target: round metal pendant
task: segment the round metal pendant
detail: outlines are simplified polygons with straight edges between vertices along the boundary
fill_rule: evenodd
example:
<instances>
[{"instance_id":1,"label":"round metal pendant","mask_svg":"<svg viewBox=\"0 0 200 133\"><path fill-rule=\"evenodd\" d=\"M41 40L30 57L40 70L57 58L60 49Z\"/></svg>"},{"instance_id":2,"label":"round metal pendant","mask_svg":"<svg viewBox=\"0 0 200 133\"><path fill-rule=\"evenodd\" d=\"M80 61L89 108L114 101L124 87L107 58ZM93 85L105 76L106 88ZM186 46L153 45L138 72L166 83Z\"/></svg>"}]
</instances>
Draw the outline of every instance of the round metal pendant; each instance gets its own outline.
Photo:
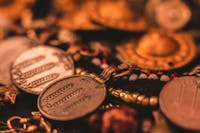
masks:
<instances>
[{"instance_id":1,"label":"round metal pendant","mask_svg":"<svg viewBox=\"0 0 200 133\"><path fill-rule=\"evenodd\" d=\"M187 77L183 77L177 78L166 84L161 92L159 97L160 107L161 110L167 118L177 125L183 128L191 130L195 130L200 131L200 83L200 79L195 77L189 76L185 76Z\"/></svg>"},{"instance_id":2,"label":"round metal pendant","mask_svg":"<svg viewBox=\"0 0 200 133\"><path fill-rule=\"evenodd\" d=\"M161 32L153 32L145 35L140 39L138 43L134 43L133 41L130 41L121 46L117 47L118 53L118 58L123 62L136 64L140 67L147 69L156 70L169 70L178 68L182 67L192 61L196 54L196 47L191 36L185 33L177 33L167 32L169 33Z\"/></svg>"},{"instance_id":3,"label":"round metal pendant","mask_svg":"<svg viewBox=\"0 0 200 133\"><path fill-rule=\"evenodd\" d=\"M41 93L38 99L38 105L37 103L40 112L47 118L52 120L61 121L65 121L77 119L86 115L92 112L98 108L106 98L106 89L105 85L98 82L94 79L88 76L75 75L61 80L49 86L46 90Z\"/></svg>"},{"instance_id":4,"label":"round metal pendant","mask_svg":"<svg viewBox=\"0 0 200 133\"><path fill-rule=\"evenodd\" d=\"M67 55L64 54L63 51L59 50L59 49L47 46L38 46L33 48L22 53L14 62L11 68L11 73L12 79L16 86L21 89L29 93L36 94L38 94L42 92L47 86L56 81L63 78L70 76L74 74L74 67L73 62L71 56Z\"/></svg>"},{"instance_id":5,"label":"round metal pendant","mask_svg":"<svg viewBox=\"0 0 200 133\"><path fill-rule=\"evenodd\" d=\"M181 28L187 24L187 23L190 19L192 14L189 8L186 4L179 0L172 0L170 1L166 1L162 2L156 6L155 11L155 19L158 24L159 25L164 28L171 30L176 30Z\"/></svg>"},{"instance_id":6,"label":"round metal pendant","mask_svg":"<svg viewBox=\"0 0 200 133\"><path fill-rule=\"evenodd\" d=\"M108 1L102 0L104 1L96 1L96 2L92 8L90 9L90 13L89 11L92 20L105 26L108 27L121 30L130 31L141 31L146 30L147 26L148 26L145 18L140 15L137 14L140 14L135 12L137 11L133 11L130 7L126 1L116 0L118 1Z\"/></svg>"},{"instance_id":7,"label":"round metal pendant","mask_svg":"<svg viewBox=\"0 0 200 133\"><path fill-rule=\"evenodd\" d=\"M7 85L9 85L13 82L11 82L10 72L10 68L12 63L16 58L18 56L23 52L32 47L33 45L30 40L25 37L19 36L14 36L16 37L12 37L5 40L0 43L0 58L1 62L0 69L0 83Z\"/></svg>"}]
</instances>

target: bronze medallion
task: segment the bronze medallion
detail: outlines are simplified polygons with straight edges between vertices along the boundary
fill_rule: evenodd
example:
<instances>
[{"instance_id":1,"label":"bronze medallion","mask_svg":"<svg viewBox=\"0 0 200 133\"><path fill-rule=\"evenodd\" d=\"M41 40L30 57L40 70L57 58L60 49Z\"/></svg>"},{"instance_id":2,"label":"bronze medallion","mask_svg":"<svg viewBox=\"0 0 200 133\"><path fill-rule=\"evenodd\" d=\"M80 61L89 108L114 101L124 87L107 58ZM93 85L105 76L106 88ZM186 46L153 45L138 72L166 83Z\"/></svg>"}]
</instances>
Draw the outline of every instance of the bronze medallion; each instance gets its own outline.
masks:
<instances>
[{"instance_id":1,"label":"bronze medallion","mask_svg":"<svg viewBox=\"0 0 200 133\"><path fill-rule=\"evenodd\" d=\"M151 32L143 36L138 42L130 41L124 44L117 47L118 55L117 55L119 59L123 62L135 64L142 68L154 70L170 70L182 67L192 61L196 54L196 47L194 43L193 39L189 34L185 33L178 33L159 31L155 31L157 32Z\"/></svg>"},{"instance_id":2,"label":"bronze medallion","mask_svg":"<svg viewBox=\"0 0 200 133\"><path fill-rule=\"evenodd\" d=\"M185 76L187 77L183 77L177 78L166 84L161 92L159 97L160 107L161 110L167 118L175 124L183 128L191 130L195 130L200 131L200 82L200 78L195 77L191 76Z\"/></svg>"},{"instance_id":3,"label":"bronze medallion","mask_svg":"<svg viewBox=\"0 0 200 133\"><path fill-rule=\"evenodd\" d=\"M0 43L0 59L2 63L1 62L0 69L0 83L7 85L11 85L12 81L11 83L10 71L10 68L12 63L17 57L18 56L23 52L32 47L33 45L29 39L25 37L21 36L14 36L16 37L11 37L4 40Z\"/></svg>"},{"instance_id":4,"label":"bronze medallion","mask_svg":"<svg viewBox=\"0 0 200 133\"><path fill-rule=\"evenodd\" d=\"M47 86L56 81L74 74L74 68L73 61L71 57L72 56L67 55L62 51L56 48L51 47L47 46L38 46L33 48L22 53L14 62L11 68L11 73L12 79L15 85L19 88L29 93L36 94L40 94Z\"/></svg>"},{"instance_id":5,"label":"bronze medallion","mask_svg":"<svg viewBox=\"0 0 200 133\"><path fill-rule=\"evenodd\" d=\"M92 20L107 27L108 27L121 30L130 31L141 31L146 30L148 25L147 24L146 19L140 15L129 6L128 2L120 0L103 0L101 1L96 1L96 2L92 8L90 9L90 13L89 11Z\"/></svg>"},{"instance_id":6,"label":"bronze medallion","mask_svg":"<svg viewBox=\"0 0 200 133\"><path fill-rule=\"evenodd\" d=\"M183 2L179 0L169 0L171 1L166 1L162 2L156 6L155 11L155 19L158 24L159 25L164 28L171 30L176 30L181 28L187 24L187 23L190 19L192 14L188 6Z\"/></svg>"},{"instance_id":7,"label":"bronze medallion","mask_svg":"<svg viewBox=\"0 0 200 133\"><path fill-rule=\"evenodd\" d=\"M8 17L10 19L14 20L18 18L19 18L19 17L23 11L29 7L29 6L34 4L35 0L0 0L0 15Z\"/></svg>"},{"instance_id":8,"label":"bronze medallion","mask_svg":"<svg viewBox=\"0 0 200 133\"><path fill-rule=\"evenodd\" d=\"M87 76L79 75L75 75L61 80L51 85L45 90L41 93L38 99L38 108L41 113L47 118L52 120L61 121L65 121L77 119L86 115L92 112L98 108L106 98L106 88L104 84L100 83L91 77Z\"/></svg>"},{"instance_id":9,"label":"bronze medallion","mask_svg":"<svg viewBox=\"0 0 200 133\"><path fill-rule=\"evenodd\" d=\"M53 1L55 9L62 14L58 19L58 25L65 28L72 30L98 30L103 29L102 27L95 24L91 22L90 18L89 17L88 8L89 10L91 5L92 7L94 3L94 1L83 0L79 1L63 0L62 1L58 0L55 0ZM69 6L64 6L67 5Z\"/></svg>"}]
</instances>

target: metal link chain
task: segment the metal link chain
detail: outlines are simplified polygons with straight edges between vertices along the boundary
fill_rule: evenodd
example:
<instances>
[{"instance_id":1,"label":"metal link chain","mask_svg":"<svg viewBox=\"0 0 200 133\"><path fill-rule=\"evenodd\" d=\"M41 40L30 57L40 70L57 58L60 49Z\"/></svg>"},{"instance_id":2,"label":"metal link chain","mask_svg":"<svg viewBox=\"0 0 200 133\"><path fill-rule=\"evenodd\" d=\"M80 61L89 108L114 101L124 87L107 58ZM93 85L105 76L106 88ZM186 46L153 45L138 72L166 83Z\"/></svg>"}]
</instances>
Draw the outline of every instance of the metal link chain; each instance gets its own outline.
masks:
<instances>
[{"instance_id":1,"label":"metal link chain","mask_svg":"<svg viewBox=\"0 0 200 133\"><path fill-rule=\"evenodd\" d=\"M92 77L101 83L106 83L112 76L114 79L123 77L130 74L133 70L139 70L140 68L135 65L123 64L121 64L116 67L110 66L104 69L103 70L100 75L94 74L95 73L90 73L80 68L77 68L76 70L76 74L84 75L88 75Z\"/></svg>"},{"instance_id":2,"label":"metal link chain","mask_svg":"<svg viewBox=\"0 0 200 133\"><path fill-rule=\"evenodd\" d=\"M186 75L191 76L195 76L200 77L200 65L197 65L196 67L189 72L184 73L185 77Z\"/></svg>"},{"instance_id":3,"label":"metal link chain","mask_svg":"<svg viewBox=\"0 0 200 133\"><path fill-rule=\"evenodd\" d=\"M11 133L24 132L28 133L33 132L37 132L37 130L41 130L41 129L45 131L47 133L58 133L58 130L56 129L52 129L51 124L49 122L45 121L43 117L41 116L40 112L31 112L32 116L33 117L28 118L24 118L19 116L13 116L8 119L6 123L3 123L2 121L1 126L2 124L5 128L5 129L1 131L4 133ZM17 127L13 126L12 122L16 120L18 120L18 124L21 125L23 126L21 127ZM35 121L38 123L33 123L30 121Z\"/></svg>"},{"instance_id":4,"label":"metal link chain","mask_svg":"<svg viewBox=\"0 0 200 133\"><path fill-rule=\"evenodd\" d=\"M19 92L15 86L5 87L7 86L0 86L0 107L5 106L5 104L9 103L14 104L16 100L16 98L19 93Z\"/></svg>"}]
</instances>

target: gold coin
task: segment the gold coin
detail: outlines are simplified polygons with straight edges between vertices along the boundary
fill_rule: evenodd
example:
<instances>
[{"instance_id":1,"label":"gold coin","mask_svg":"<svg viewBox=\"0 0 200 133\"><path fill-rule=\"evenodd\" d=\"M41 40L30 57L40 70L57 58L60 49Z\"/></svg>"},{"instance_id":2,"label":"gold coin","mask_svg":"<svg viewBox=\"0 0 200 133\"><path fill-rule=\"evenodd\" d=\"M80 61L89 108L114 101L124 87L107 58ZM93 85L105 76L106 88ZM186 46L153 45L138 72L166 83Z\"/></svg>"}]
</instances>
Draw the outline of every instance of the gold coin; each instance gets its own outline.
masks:
<instances>
[{"instance_id":1,"label":"gold coin","mask_svg":"<svg viewBox=\"0 0 200 133\"><path fill-rule=\"evenodd\" d=\"M102 1L97 1L91 9L90 12L91 19L98 23L110 28L128 31L142 31L146 30L148 25L146 19L138 13L131 8L126 1L118 0L100 0Z\"/></svg>"},{"instance_id":2,"label":"gold coin","mask_svg":"<svg viewBox=\"0 0 200 133\"><path fill-rule=\"evenodd\" d=\"M192 13L191 12L190 8L184 2L180 0L148 0L148 1L145 7L145 14L148 19L148 21L152 22L152 24L157 25L168 30L177 30L183 27L188 23L191 18Z\"/></svg>"},{"instance_id":3,"label":"gold coin","mask_svg":"<svg viewBox=\"0 0 200 133\"><path fill-rule=\"evenodd\" d=\"M147 69L156 70L170 70L182 67L192 61L196 54L196 47L194 43L193 39L189 34L185 33L177 33L169 32L158 30L154 31L152 31L141 37L137 43L132 41L129 41L124 44L117 47L118 54L118 58L123 62L136 64L140 67Z\"/></svg>"},{"instance_id":4,"label":"gold coin","mask_svg":"<svg viewBox=\"0 0 200 133\"><path fill-rule=\"evenodd\" d=\"M179 0L172 0L168 1L165 1L160 3L155 9L155 17L157 24L166 29L173 30L177 30L185 26L190 19L192 14L189 7L183 2Z\"/></svg>"},{"instance_id":5,"label":"gold coin","mask_svg":"<svg viewBox=\"0 0 200 133\"><path fill-rule=\"evenodd\" d=\"M65 28L72 30L98 30L103 29L102 27L91 22L90 18L89 17L88 10L94 3L94 1L82 0L75 1L67 0L62 1L58 0L54 0L54 6L57 11L61 13L61 17L58 18L58 25ZM68 5L70 6L65 6ZM78 2L79 1L81 2Z\"/></svg>"},{"instance_id":6,"label":"gold coin","mask_svg":"<svg viewBox=\"0 0 200 133\"><path fill-rule=\"evenodd\" d=\"M19 18L19 17L24 10L28 8L28 6L33 4L36 1L34 0L0 0L0 15L2 15L9 18L10 19L14 20L18 18Z\"/></svg>"}]
</instances>

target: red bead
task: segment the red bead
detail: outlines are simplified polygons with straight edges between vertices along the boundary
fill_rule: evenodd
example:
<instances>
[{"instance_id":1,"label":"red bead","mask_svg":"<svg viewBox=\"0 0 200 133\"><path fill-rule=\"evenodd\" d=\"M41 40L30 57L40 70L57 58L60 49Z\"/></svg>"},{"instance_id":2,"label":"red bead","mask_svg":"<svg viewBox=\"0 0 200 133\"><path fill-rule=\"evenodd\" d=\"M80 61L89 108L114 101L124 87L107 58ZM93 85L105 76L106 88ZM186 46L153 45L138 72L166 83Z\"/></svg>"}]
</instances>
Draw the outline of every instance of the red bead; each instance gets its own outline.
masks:
<instances>
[{"instance_id":1,"label":"red bead","mask_svg":"<svg viewBox=\"0 0 200 133\"><path fill-rule=\"evenodd\" d=\"M171 78L172 76L173 78L178 76L175 74L171 74Z\"/></svg>"},{"instance_id":2,"label":"red bead","mask_svg":"<svg viewBox=\"0 0 200 133\"><path fill-rule=\"evenodd\" d=\"M163 72L159 71L158 73L157 71L157 75L163 75Z\"/></svg>"},{"instance_id":3,"label":"red bead","mask_svg":"<svg viewBox=\"0 0 200 133\"><path fill-rule=\"evenodd\" d=\"M148 71L147 74L148 76L153 73L150 71Z\"/></svg>"},{"instance_id":4,"label":"red bead","mask_svg":"<svg viewBox=\"0 0 200 133\"><path fill-rule=\"evenodd\" d=\"M102 60L102 64L107 64L107 62L106 58L103 58Z\"/></svg>"}]
</instances>

